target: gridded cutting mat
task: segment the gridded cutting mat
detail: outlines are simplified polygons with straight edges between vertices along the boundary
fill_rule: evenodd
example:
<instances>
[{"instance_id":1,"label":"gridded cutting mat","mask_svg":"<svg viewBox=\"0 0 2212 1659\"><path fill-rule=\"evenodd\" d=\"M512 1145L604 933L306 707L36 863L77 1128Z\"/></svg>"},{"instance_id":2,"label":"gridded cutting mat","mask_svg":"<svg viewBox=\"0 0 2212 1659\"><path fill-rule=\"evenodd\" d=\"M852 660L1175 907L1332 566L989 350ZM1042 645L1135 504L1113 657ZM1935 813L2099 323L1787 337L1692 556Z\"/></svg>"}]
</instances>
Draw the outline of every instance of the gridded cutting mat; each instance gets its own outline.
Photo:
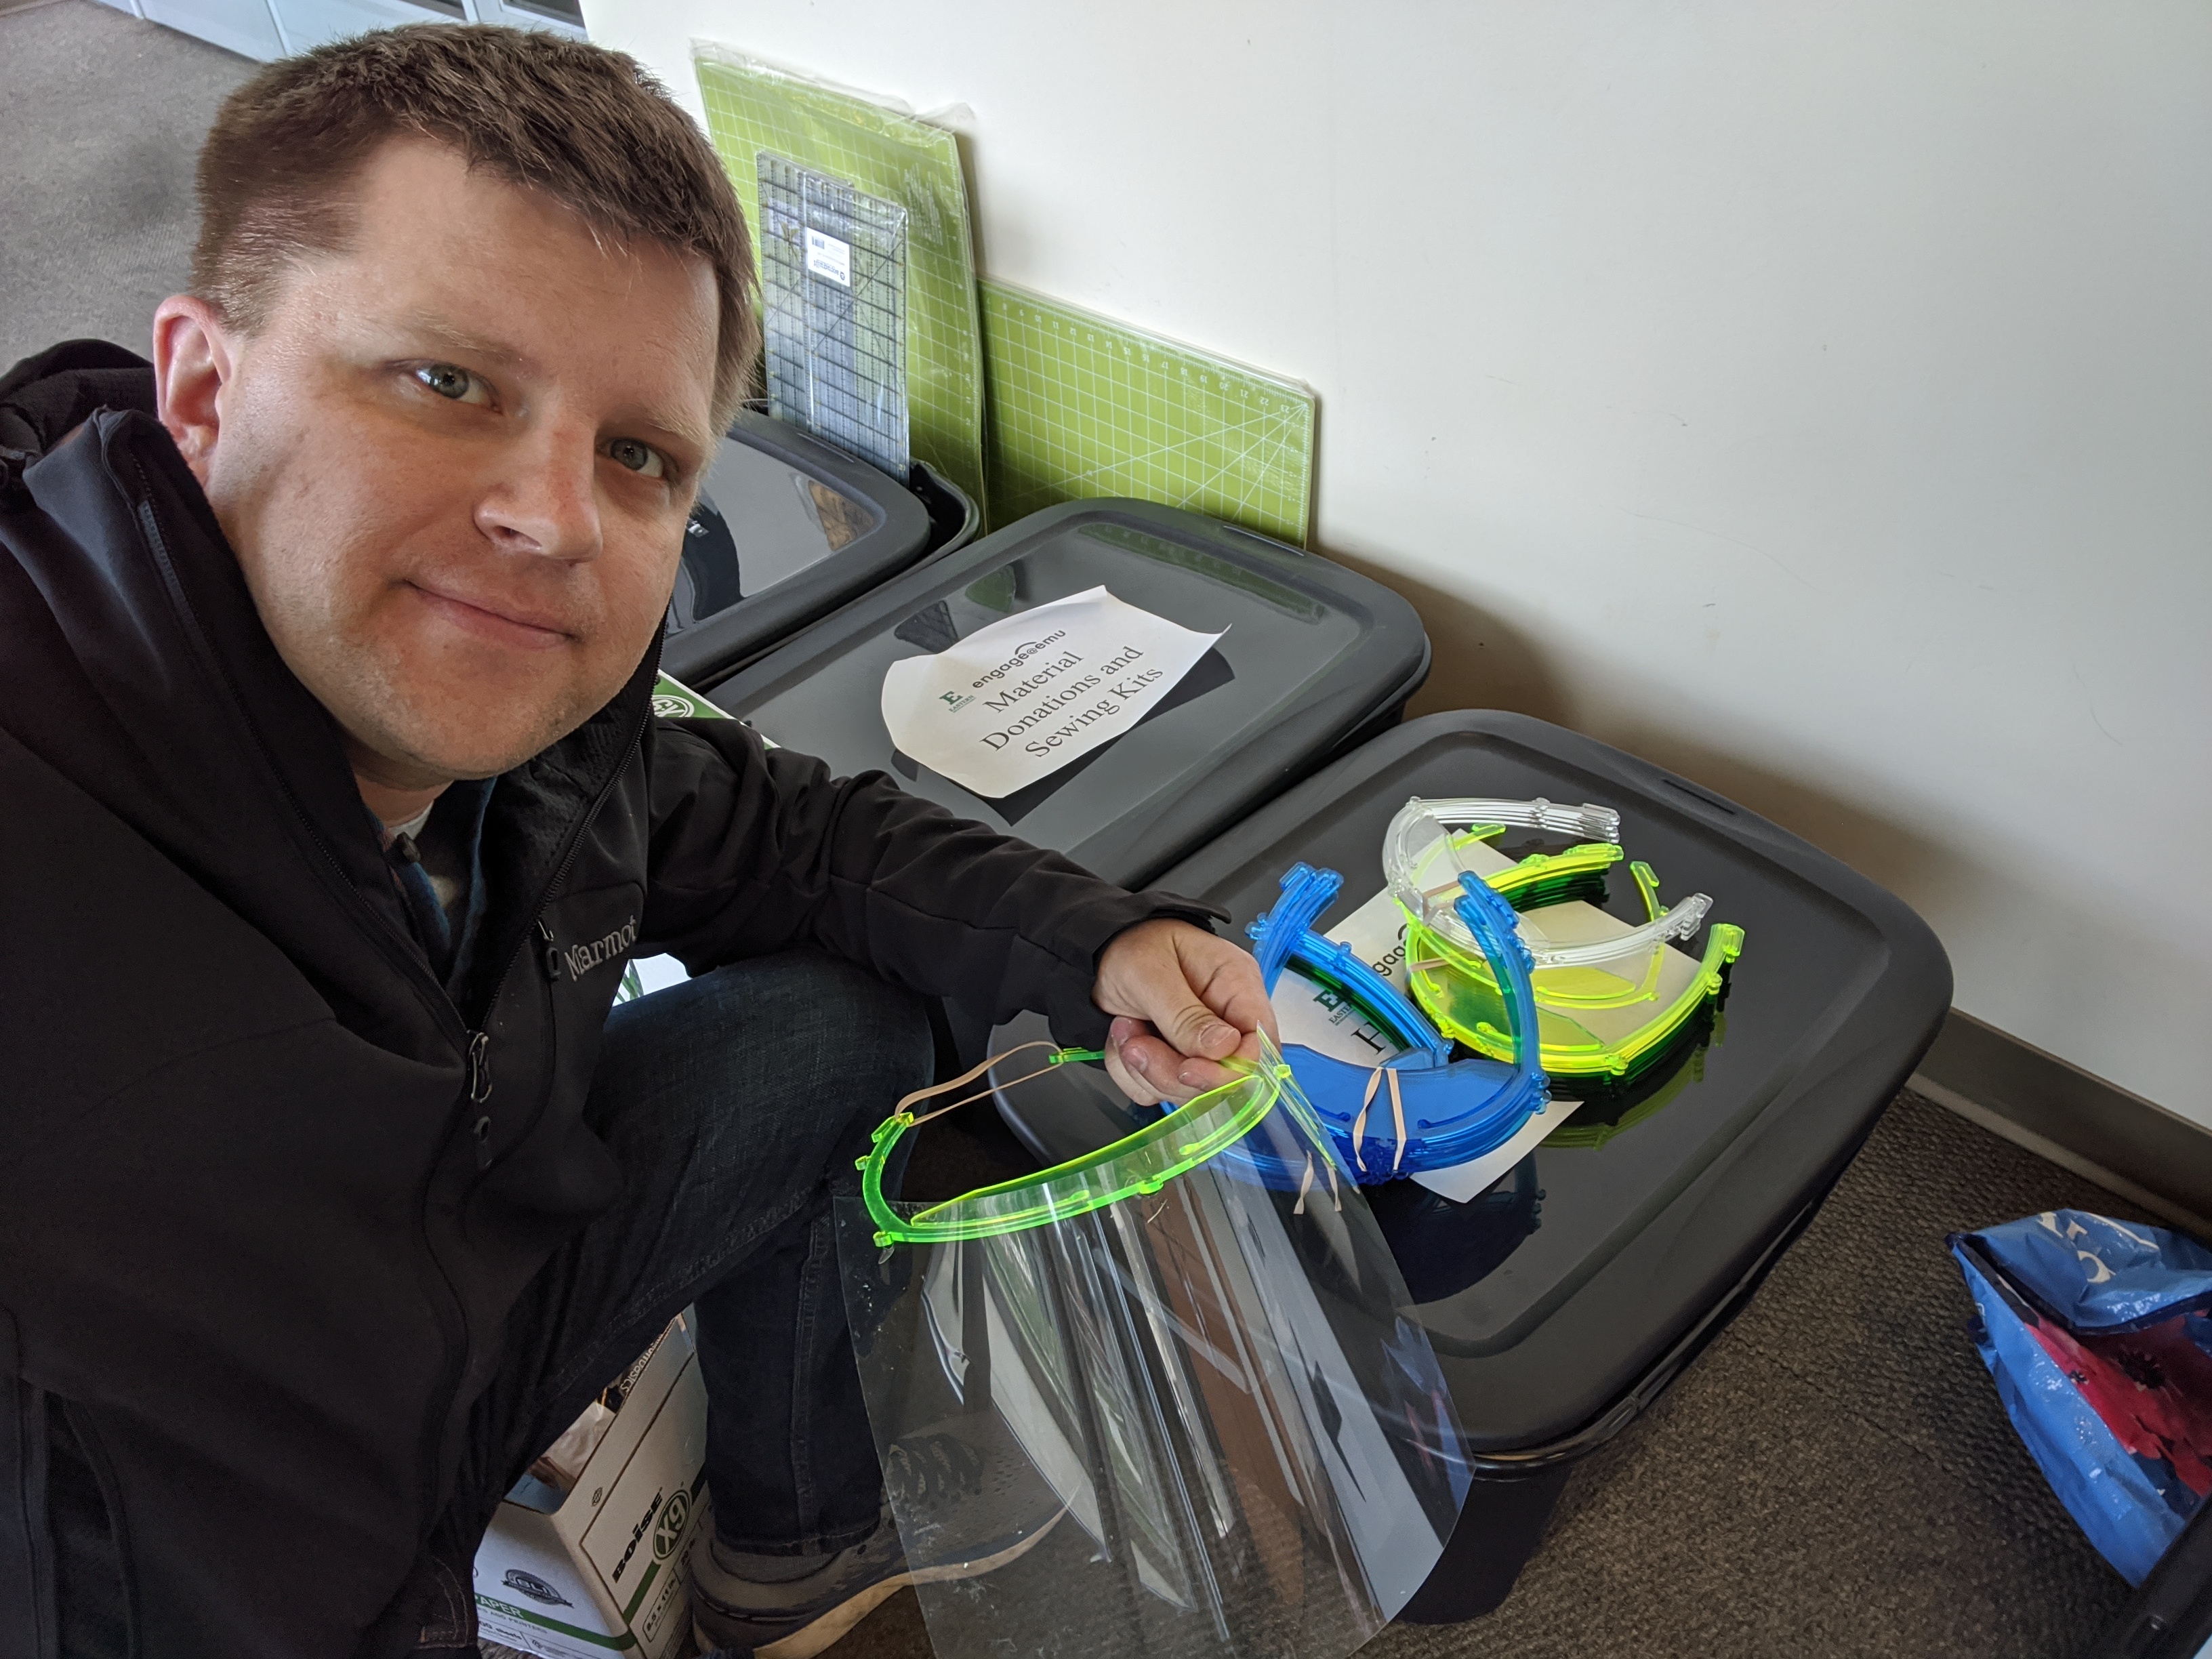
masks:
<instances>
[{"instance_id":1,"label":"gridded cutting mat","mask_svg":"<svg viewBox=\"0 0 2212 1659\"><path fill-rule=\"evenodd\" d=\"M991 420L989 519L996 527L1058 502L1080 498L1127 495L1198 511L1303 547L1309 528L1316 404L1306 388L1008 286L986 280L979 289Z\"/></svg>"},{"instance_id":2,"label":"gridded cutting mat","mask_svg":"<svg viewBox=\"0 0 2212 1659\"><path fill-rule=\"evenodd\" d=\"M900 478L906 477L910 457L905 361L906 210L855 190L844 181L763 150L757 159L761 230L757 251L763 301L765 369L771 414L820 435Z\"/></svg>"},{"instance_id":3,"label":"gridded cutting mat","mask_svg":"<svg viewBox=\"0 0 2212 1659\"><path fill-rule=\"evenodd\" d=\"M969 207L955 136L842 92L823 87L715 47L700 46L694 55L709 130L758 245L762 239L757 168L763 150L845 182L857 191L903 208L907 213L906 391L912 452L981 503L985 499L983 369Z\"/></svg>"}]
</instances>

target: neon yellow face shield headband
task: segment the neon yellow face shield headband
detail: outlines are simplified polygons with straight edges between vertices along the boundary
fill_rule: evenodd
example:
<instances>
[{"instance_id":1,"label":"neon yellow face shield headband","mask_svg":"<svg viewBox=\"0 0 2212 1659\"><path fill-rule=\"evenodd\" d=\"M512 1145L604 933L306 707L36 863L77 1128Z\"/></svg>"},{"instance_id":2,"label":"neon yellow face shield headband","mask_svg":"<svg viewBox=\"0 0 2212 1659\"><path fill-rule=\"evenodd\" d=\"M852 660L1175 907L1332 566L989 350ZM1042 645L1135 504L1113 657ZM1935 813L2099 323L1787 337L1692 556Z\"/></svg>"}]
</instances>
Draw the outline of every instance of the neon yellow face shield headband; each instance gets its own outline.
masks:
<instances>
[{"instance_id":1,"label":"neon yellow face shield headband","mask_svg":"<svg viewBox=\"0 0 2212 1659\"><path fill-rule=\"evenodd\" d=\"M1169 1113L1160 1121L1096 1152L1025 1177L981 1189L915 1213L901 1215L882 1190L886 1168L901 1139L919 1124L990 1092L988 1089L918 1115L911 1107L974 1081L1004 1054L945 1085L910 1095L875 1131L872 1150L860 1163L863 1198L878 1226L878 1245L944 1243L994 1237L1083 1216L1131 1197L1155 1193L1168 1182L1235 1146L1280 1106L1317 1145L1327 1146L1327 1138L1273 1044L1261 1034L1261 1062L1229 1061L1240 1076ZM1098 1051L1058 1049L1039 1043L1024 1046L1051 1049L1038 1069L1003 1086L1012 1087L1064 1064L1102 1059ZM1333 1186L1339 1175L1328 1159L1308 1159L1288 1173L1290 1181Z\"/></svg>"},{"instance_id":2,"label":"neon yellow face shield headband","mask_svg":"<svg viewBox=\"0 0 2212 1659\"><path fill-rule=\"evenodd\" d=\"M1416 799L1400 811L1385 836L1384 863L1394 897L1407 920L1408 980L1415 999L1442 1028L1484 1054L1507 1060L1513 1053L1504 1000L1489 963L1453 908L1462 872L1517 899L1570 872L1599 869L1618 860L1619 816L1605 807L1486 799ZM1657 877L1647 863L1629 864L1647 919L1633 927L1576 901L1524 908L1519 933L1534 961L1541 1066L1551 1074L1625 1078L1665 1051L1668 1042L1724 984L1724 971L1741 953L1743 930L1728 923L1711 927L1701 960L1668 948L1703 927L1713 902L1698 893L1668 908L1659 903ZM1595 838L1565 853L1511 862L1486 844L1504 825Z\"/></svg>"}]
</instances>

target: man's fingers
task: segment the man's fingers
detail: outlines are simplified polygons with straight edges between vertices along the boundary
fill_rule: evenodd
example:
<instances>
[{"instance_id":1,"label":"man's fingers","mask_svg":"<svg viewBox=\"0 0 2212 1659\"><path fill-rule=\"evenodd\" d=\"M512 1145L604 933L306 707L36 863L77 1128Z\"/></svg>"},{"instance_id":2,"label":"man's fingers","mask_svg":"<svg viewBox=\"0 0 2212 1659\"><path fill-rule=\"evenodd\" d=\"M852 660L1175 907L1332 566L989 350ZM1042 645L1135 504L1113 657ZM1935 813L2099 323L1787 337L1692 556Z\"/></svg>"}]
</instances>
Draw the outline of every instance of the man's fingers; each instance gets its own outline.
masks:
<instances>
[{"instance_id":1,"label":"man's fingers","mask_svg":"<svg viewBox=\"0 0 2212 1659\"><path fill-rule=\"evenodd\" d=\"M1188 924L1163 919L1127 930L1103 953L1094 1000L1115 1018L1108 1047L1108 1069L1117 1085L1135 1099L1181 1101L1227 1083L1232 1075L1220 1061L1259 1059L1259 1033L1276 1034L1275 1021L1256 963L1248 952Z\"/></svg>"},{"instance_id":2,"label":"man's fingers","mask_svg":"<svg viewBox=\"0 0 2212 1659\"><path fill-rule=\"evenodd\" d=\"M1165 936L1164 960L1147 963L1145 989L1152 1005L1146 1011L1158 1030L1183 1054L1218 1061L1229 1058L1246 1045L1246 1034L1263 1028L1274 1036L1273 1015L1255 958L1237 945L1192 927L1177 927Z\"/></svg>"},{"instance_id":3,"label":"man's fingers","mask_svg":"<svg viewBox=\"0 0 2212 1659\"><path fill-rule=\"evenodd\" d=\"M1106 1048L1106 1068L1114 1080L1133 1101L1141 1103L1164 1102L1178 1104L1232 1080L1237 1074L1212 1060L1183 1055L1136 1019L1116 1019Z\"/></svg>"},{"instance_id":4,"label":"man's fingers","mask_svg":"<svg viewBox=\"0 0 2212 1659\"><path fill-rule=\"evenodd\" d=\"M1242 1075L1217 1062L1202 1059L1184 1057L1176 1070L1177 1088L1188 1097L1227 1085Z\"/></svg>"},{"instance_id":5,"label":"man's fingers","mask_svg":"<svg viewBox=\"0 0 2212 1659\"><path fill-rule=\"evenodd\" d=\"M1133 1101L1144 1105L1169 1100L1179 1104L1196 1091L1184 1090L1176 1078L1184 1057L1158 1036L1143 1021L1125 1018L1114 1020L1106 1048L1105 1066L1115 1083Z\"/></svg>"}]
</instances>

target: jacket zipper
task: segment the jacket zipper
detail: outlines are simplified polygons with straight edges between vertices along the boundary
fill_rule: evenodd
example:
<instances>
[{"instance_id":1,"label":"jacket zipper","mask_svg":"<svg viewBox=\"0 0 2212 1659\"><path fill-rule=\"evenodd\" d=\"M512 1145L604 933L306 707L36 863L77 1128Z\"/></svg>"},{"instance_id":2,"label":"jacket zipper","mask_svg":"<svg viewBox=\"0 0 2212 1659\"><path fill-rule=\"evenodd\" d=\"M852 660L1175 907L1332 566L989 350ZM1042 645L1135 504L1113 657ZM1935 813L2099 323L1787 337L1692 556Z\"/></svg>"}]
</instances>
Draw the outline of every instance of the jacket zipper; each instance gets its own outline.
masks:
<instances>
[{"instance_id":1,"label":"jacket zipper","mask_svg":"<svg viewBox=\"0 0 2212 1659\"><path fill-rule=\"evenodd\" d=\"M467 1050L468 1098L471 1103L480 1106L489 1099L492 1089L489 1058L489 1038L487 1032L478 1030L471 1035ZM477 1115L471 1127L478 1171L489 1170L492 1159L488 1139L493 1121L488 1112Z\"/></svg>"},{"instance_id":2,"label":"jacket zipper","mask_svg":"<svg viewBox=\"0 0 2212 1659\"><path fill-rule=\"evenodd\" d=\"M626 764L611 772L575 823L558 865L537 896L533 929L540 948L540 963L549 983L558 981L560 967L556 942L542 914L547 902L562 886L580 854L582 840L626 770ZM488 1032L479 1031L471 1034L471 1101L480 1108L490 1093L489 1039ZM497 1159L489 1143L493 1126L491 1113L481 1111L472 1126L479 1179ZM486 1009L495 1008L507 982L530 943L529 935L519 939L495 983ZM634 750L650 718L649 702L621 752ZM480 1079L483 1093L475 1092ZM553 1024L549 1015L549 1036Z\"/></svg>"},{"instance_id":3,"label":"jacket zipper","mask_svg":"<svg viewBox=\"0 0 2212 1659\"><path fill-rule=\"evenodd\" d=\"M489 1141L495 1126L492 1114L484 1109L492 1091L489 1032L480 1030L469 1033L467 1100L477 1113L470 1127L477 1176L457 1196L456 1207L464 1211L477 1185L483 1182L497 1159ZM430 1437L431 1455L426 1470L426 1503L436 1504L438 1472L445 1463L447 1442L453 1431L452 1404L465 1369L469 1347L467 1318L461 1311L461 1339L440 1383L434 1413L425 1425ZM551 933L542 917L546 902L563 883L579 855L582 841L627 766L616 768L577 821L558 867L537 896L533 928L545 951L541 961L550 971L556 966ZM488 1012L496 1007L531 937L522 935L495 981L484 1006ZM623 752L635 747L650 715L640 719ZM460 1300L441 1261L438 1267L459 1309ZM544 1087L550 1097L554 1066L550 1062ZM549 1042L554 1037L554 1015L548 1012ZM544 992L550 1006L551 999L550 984Z\"/></svg>"}]
</instances>

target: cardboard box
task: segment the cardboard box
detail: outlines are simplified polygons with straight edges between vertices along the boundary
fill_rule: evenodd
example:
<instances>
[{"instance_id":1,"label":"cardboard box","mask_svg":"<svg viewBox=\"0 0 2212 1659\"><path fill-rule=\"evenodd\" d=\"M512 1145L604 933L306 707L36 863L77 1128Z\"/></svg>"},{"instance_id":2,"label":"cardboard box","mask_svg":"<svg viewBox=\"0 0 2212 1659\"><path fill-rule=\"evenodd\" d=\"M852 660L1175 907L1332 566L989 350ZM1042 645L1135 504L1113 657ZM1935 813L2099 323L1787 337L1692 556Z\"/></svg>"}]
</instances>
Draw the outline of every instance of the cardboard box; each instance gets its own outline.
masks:
<instances>
[{"instance_id":1,"label":"cardboard box","mask_svg":"<svg viewBox=\"0 0 2212 1659\"><path fill-rule=\"evenodd\" d=\"M519 1498L557 1496L555 1489L526 1480L500 1507L475 1560L475 1590L482 1635L491 1640L551 1659L602 1659L614 1652L662 1659L688 1634L691 1550L712 1533L704 1472L706 1398L696 1357L696 1315L688 1310L668 1327L646 1359L569 1494L548 1511L529 1506Z\"/></svg>"}]
</instances>

